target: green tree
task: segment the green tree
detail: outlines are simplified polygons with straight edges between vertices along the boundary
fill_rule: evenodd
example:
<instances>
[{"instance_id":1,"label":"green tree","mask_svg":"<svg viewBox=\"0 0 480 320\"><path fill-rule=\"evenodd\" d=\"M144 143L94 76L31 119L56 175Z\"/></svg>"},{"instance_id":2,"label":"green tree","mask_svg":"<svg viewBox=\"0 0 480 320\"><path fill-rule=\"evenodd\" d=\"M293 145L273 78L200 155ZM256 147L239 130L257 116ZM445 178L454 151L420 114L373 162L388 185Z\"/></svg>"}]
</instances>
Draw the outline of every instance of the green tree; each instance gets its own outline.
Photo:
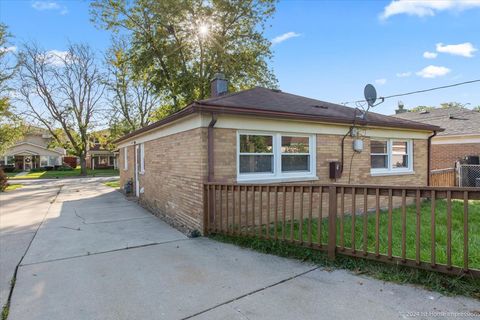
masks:
<instances>
[{"instance_id":1,"label":"green tree","mask_svg":"<svg viewBox=\"0 0 480 320\"><path fill-rule=\"evenodd\" d=\"M24 134L24 127L21 118L16 115L12 112L12 108L7 97L2 97L0 100L0 155L4 154L6 150L12 146L22 138Z\"/></svg>"},{"instance_id":2,"label":"green tree","mask_svg":"<svg viewBox=\"0 0 480 320\"><path fill-rule=\"evenodd\" d=\"M445 103L441 103L440 106L443 109L458 109L465 108L465 104L464 104L457 102L447 102Z\"/></svg>"},{"instance_id":3,"label":"green tree","mask_svg":"<svg viewBox=\"0 0 480 320\"><path fill-rule=\"evenodd\" d=\"M89 144L89 134L94 127L95 117L98 113L105 88L104 77L97 65L95 54L89 46L80 44L71 44L63 55L55 54L41 49L34 44L25 44L19 54L19 87L18 92L29 116L46 127L59 144L71 149L74 155L80 157L81 175L87 175L86 156Z\"/></svg>"},{"instance_id":4,"label":"green tree","mask_svg":"<svg viewBox=\"0 0 480 320\"><path fill-rule=\"evenodd\" d=\"M473 107L473 110L479 112L480 112L480 105Z\"/></svg>"},{"instance_id":5,"label":"green tree","mask_svg":"<svg viewBox=\"0 0 480 320\"><path fill-rule=\"evenodd\" d=\"M271 43L264 36L265 25L275 10L275 0L217 0L213 1L195 0L137 0L130 2L123 0L97 0L92 3L92 20L103 28L113 31L114 37L128 34L131 45L129 49L130 62L135 73L140 74L149 73L149 79L154 86L157 94L162 97L162 104L167 114L175 111L192 101L209 97L210 81L216 72L223 72L229 80L230 90L235 91L258 85L269 87L276 87L276 78L267 63L273 55L270 48Z\"/></svg>"},{"instance_id":6,"label":"green tree","mask_svg":"<svg viewBox=\"0 0 480 320\"><path fill-rule=\"evenodd\" d=\"M414 107L409 110L409 112L421 112L425 111L434 110L435 108L436 107L428 106L416 106L418 107Z\"/></svg>"},{"instance_id":7,"label":"green tree","mask_svg":"<svg viewBox=\"0 0 480 320\"><path fill-rule=\"evenodd\" d=\"M456 109L465 108L466 105L458 102L444 102L446 103L441 103L440 106L441 109ZM435 107L431 106L418 106L409 110L409 112L419 112L432 110L436 109Z\"/></svg>"},{"instance_id":8,"label":"green tree","mask_svg":"<svg viewBox=\"0 0 480 320\"><path fill-rule=\"evenodd\" d=\"M15 114L15 110L11 104L7 93L11 90L8 84L14 75L16 70L16 64L8 59L12 55L11 51L13 47L10 43L11 36L8 32L6 25L0 23L0 155L4 154L6 150L23 137L23 128L21 119Z\"/></svg>"},{"instance_id":9,"label":"green tree","mask_svg":"<svg viewBox=\"0 0 480 320\"><path fill-rule=\"evenodd\" d=\"M120 136L146 126L151 122L155 110L160 104L159 96L155 93L155 89L153 85L150 81L150 72L134 72L130 60L127 41L122 40L115 41L112 47L108 52L106 56L107 67L109 71L109 77L107 83L107 87L110 93L109 98L109 109L111 117L110 127L115 128L114 133Z\"/></svg>"}]
</instances>

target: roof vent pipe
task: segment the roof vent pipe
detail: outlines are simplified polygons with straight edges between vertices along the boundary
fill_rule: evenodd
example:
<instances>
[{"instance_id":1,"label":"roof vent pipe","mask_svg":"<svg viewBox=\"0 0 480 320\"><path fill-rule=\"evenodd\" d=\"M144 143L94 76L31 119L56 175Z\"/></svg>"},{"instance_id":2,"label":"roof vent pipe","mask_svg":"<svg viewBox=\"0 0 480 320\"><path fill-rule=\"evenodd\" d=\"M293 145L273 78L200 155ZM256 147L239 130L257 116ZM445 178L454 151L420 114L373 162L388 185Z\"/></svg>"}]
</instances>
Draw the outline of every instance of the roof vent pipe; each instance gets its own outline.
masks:
<instances>
[{"instance_id":1,"label":"roof vent pipe","mask_svg":"<svg viewBox=\"0 0 480 320\"><path fill-rule=\"evenodd\" d=\"M225 78L225 75L222 73L216 73L211 81L211 97L217 97L226 94L228 91L228 82Z\"/></svg>"}]
</instances>

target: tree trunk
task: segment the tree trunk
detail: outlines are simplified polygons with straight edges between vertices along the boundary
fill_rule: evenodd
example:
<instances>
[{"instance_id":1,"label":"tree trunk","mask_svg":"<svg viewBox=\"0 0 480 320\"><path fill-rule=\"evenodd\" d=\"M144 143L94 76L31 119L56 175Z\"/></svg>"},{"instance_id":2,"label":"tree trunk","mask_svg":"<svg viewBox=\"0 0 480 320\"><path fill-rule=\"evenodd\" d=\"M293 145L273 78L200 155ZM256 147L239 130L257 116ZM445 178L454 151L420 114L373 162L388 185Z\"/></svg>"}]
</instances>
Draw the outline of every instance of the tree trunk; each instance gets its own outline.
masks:
<instances>
[{"instance_id":1,"label":"tree trunk","mask_svg":"<svg viewBox=\"0 0 480 320\"><path fill-rule=\"evenodd\" d=\"M80 158L80 165L81 169L80 174L82 176L87 176L86 158L86 156L85 155L81 155Z\"/></svg>"}]
</instances>

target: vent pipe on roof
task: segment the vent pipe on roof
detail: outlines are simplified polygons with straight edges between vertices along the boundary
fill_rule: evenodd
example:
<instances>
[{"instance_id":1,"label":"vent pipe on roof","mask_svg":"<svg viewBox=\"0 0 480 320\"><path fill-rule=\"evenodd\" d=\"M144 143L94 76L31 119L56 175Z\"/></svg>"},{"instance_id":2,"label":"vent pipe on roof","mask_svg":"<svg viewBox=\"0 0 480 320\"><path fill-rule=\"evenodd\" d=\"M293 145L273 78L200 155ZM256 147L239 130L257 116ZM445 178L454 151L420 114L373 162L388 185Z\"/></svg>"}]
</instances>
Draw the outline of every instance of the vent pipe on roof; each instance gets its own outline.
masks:
<instances>
[{"instance_id":1,"label":"vent pipe on roof","mask_svg":"<svg viewBox=\"0 0 480 320\"><path fill-rule=\"evenodd\" d=\"M226 94L228 91L228 82L225 78L225 75L222 73L216 73L211 81L211 97L217 97Z\"/></svg>"},{"instance_id":2,"label":"vent pipe on roof","mask_svg":"<svg viewBox=\"0 0 480 320\"><path fill-rule=\"evenodd\" d=\"M405 113L409 110L404 109L404 103L402 101L398 101L398 109L395 110L396 115L397 114Z\"/></svg>"}]
</instances>

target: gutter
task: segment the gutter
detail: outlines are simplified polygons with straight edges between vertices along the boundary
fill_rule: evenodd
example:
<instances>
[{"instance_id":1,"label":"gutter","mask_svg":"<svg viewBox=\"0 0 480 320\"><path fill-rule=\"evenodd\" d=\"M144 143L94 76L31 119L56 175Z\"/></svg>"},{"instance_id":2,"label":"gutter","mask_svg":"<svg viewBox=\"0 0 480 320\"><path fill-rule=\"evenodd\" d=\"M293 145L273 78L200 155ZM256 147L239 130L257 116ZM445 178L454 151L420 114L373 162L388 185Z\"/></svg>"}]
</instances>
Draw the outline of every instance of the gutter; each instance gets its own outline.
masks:
<instances>
[{"instance_id":1,"label":"gutter","mask_svg":"<svg viewBox=\"0 0 480 320\"><path fill-rule=\"evenodd\" d=\"M427 163L427 186L430 186L430 180L431 162L431 147L432 143L431 142L432 138L436 136L437 135L437 131L433 131L433 133L432 135L428 137L428 144Z\"/></svg>"},{"instance_id":2,"label":"gutter","mask_svg":"<svg viewBox=\"0 0 480 320\"><path fill-rule=\"evenodd\" d=\"M276 118L291 120L303 120L330 123L351 125L351 119L341 119L334 117L329 117L316 115L267 110L262 110L254 108L223 106L219 106L211 105L197 101L192 103L183 109L163 119L138 130L132 132L114 141L116 144L155 129L191 114L201 112L216 114L220 113L225 114L264 117L275 119ZM357 124L363 126L400 129L404 129L424 131L435 131L439 132L444 130L437 126L433 126L420 123L416 123L412 121L408 124L400 124L386 123L379 121L367 121L357 119Z\"/></svg>"},{"instance_id":3,"label":"gutter","mask_svg":"<svg viewBox=\"0 0 480 320\"><path fill-rule=\"evenodd\" d=\"M212 113L211 116L212 118L208 126L207 138L208 140L207 152L208 166L208 182L212 182L213 181L214 173L214 137L213 135L214 131L214 127L217 121L217 117L215 113Z\"/></svg>"}]
</instances>

